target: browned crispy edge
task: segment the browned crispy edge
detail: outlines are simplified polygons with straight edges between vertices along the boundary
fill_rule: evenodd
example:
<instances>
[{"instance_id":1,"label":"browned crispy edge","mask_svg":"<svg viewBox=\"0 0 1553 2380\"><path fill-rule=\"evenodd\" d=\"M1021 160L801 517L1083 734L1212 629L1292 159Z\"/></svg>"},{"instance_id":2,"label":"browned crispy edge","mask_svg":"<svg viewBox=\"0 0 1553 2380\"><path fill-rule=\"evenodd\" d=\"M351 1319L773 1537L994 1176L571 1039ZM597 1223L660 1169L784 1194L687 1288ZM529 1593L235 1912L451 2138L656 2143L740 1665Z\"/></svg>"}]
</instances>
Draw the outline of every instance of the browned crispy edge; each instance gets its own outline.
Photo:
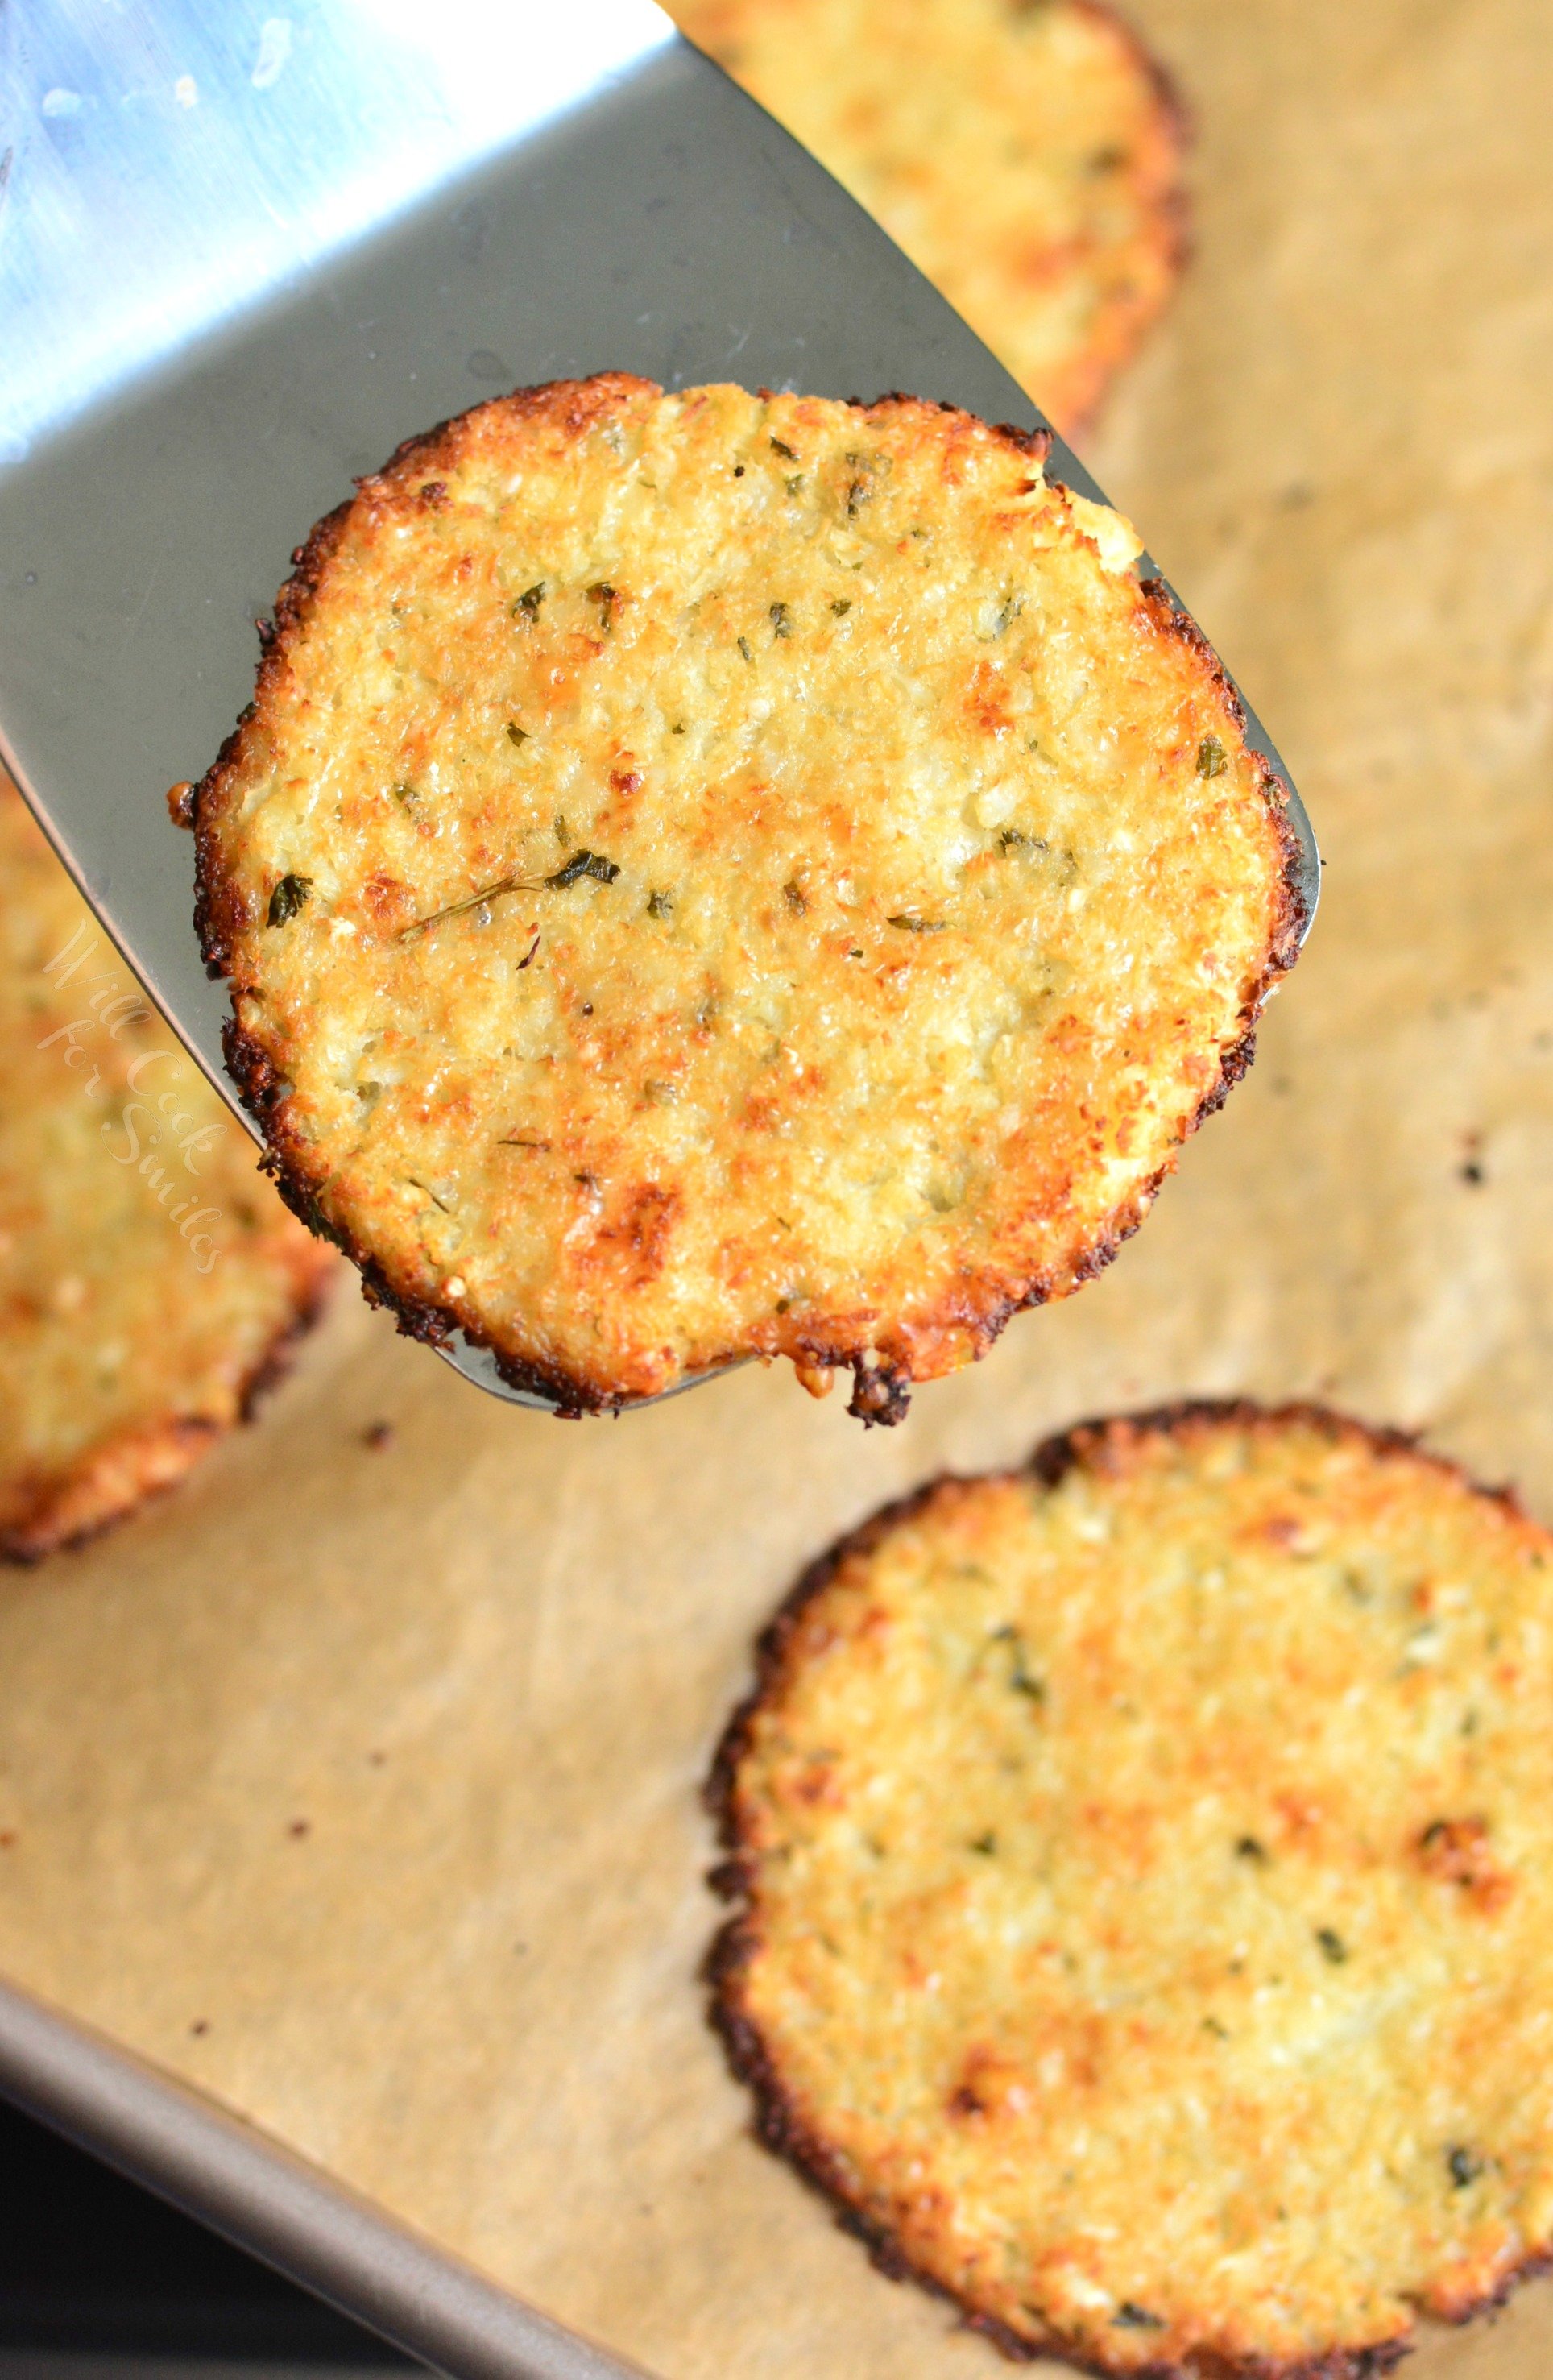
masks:
<instances>
[{"instance_id":1,"label":"browned crispy edge","mask_svg":"<svg viewBox=\"0 0 1553 2380\"><path fill-rule=\"evenodd\" d=\"M166 1414L87 1450L67 1471L43 1481L21 1518L0 1527L0 1562L30 1567L55 1552L77 1549L132 1516L148 1502L177 1487L231 1426L212 1416ZM250 1422L263 1398L289 1372L300 1342L322 1315L336 1268L321 1251L304 1250L293 1267L292 1308L239 1384L237 1424Z\"/></svg>"},{"instance_id":2,"label":"browned crispy edge","mask_svg":"<svg viewBox=\"0 0 1553 2380\"><path fill-rule=\"evenodd\" d=\"M1093 423L1116 377L1135 356L1151 329L1161 317L1193 256L1194 241L1191 202L1183 176L1185 161L1195 140L1195 127L1191 110L1175 78L1151 50L1130 18L1105 0L1073 0L1073 6L1113 30L1147 82L1157 105L1161 130L1171 150L1177 174L1171 188L1155 202L1153 219L1169 280L1154 303L1137 306L1113 322L1106 340L1094 344L1083 358L1084 370L1069 373L1074 394L1061 407L1064 437L1080 438Z\"/></svg>"},{"instance_id":3,"label":"browned crispy edge","mask_svg":"<svg viewBox=\"0 0 1553 2380\"><path fill-rule=\"evenodd\" d=\"M1189 1399L1129 1415L1091 1418L1043 1440L1020 1470L982 1475L943 1473L868 1517L807 1568L756 1642L754 1686L735 1708L718 1744L703 1793L725 1857L708 1878L718 1897L741 1904L717 1933L705 1962L710 2020L720 2036L733 2073L754 2095L756 2136L831 2205L841 2227L862 2242L877 2268L891 2279L910 2280L958 2308L964 2322L1013 2362L1054 2358L1110 2380L1375 2380L1413 2350L1415 2333L1369 2346L1341 2347L1294 2363L1198 2350L1185 2362L1123 2364L1088 2355L1054 2331L1029 2338L977 2310L974 2301L914 2263L888 2228L856 2203L841 2160L806 2114L744 2000L743 1973L760 1948L757 1864L743 1842L738 1808L738 1772L752 1745L754 1719L788 1684L795 1638L803 1615L852 1558L867 1555L925 1508L944 1487L1033 1475L1049 1488L1074 1470L1112 1471L1123 1468L1128 1451L1148 1436L1178 1438L1229 1425L1269 1435L1297 1424L1426 1465L1503 1507L1518 1521L1529 1520L1512 1487L1485 1487L1450 1459L1421 1448L1413 1434L1365 1423L1312 1402L1293 1401L1271 1408L1246 1399ZM1553 2243L1532 2251L1491 2290L1448 2317L1458 2326L1500 2307L1522 2283L1553 2268Z\"/></svg>"},{"instance_id":4,"label":"browned crispy edge","mask_svg":"<svg viewBox=\"0 0 1553 2380\"><path fill-rule=\"evenodd\" d=\"M369 1303L391 1310L404 1334L443 1349L455 1332L489 1351L507 1385L550 1402L559 1418L620 1411L641 1400L601 1390L560 1368L513 1355L450 1305L414 1294L347 1229L323 1217L306 1145L285 1129L285 1084L257 1040L237 1021L236 998L222 1038L226 1064L265 1140L264 1164L282 1197L310 1231L331 1240L357 1265ZM207 807L243 765L261 710L287 666L291 647L303 634L329 563L339 545L359 493L322 518L293 554L294 574L278 594L273 625L261 625L261 655L253 698L188 803L196 837L196 924L208 975L231 978L233 941L247 922L225 880ZM379 475L357 480L357 488L403 497L412 478L434 488L438 462L456 456L461 433L472 418L496 408L523 415L552 410L575 429L613 396L658 387L634 375L602 371L587 380L540 383L477 407L401 443ZM1256 1020L1268 995L1297 958L1307 913L1300 888L1300 849L1287 816L1288 788L1260 756L1255 756L1280 841L1283 864L1279 903L1264 968L1242 1009L1242 1036L1221 1057L1219 1075L1182 1129L1183 1141L1219 1107L1253 1062ZM1133 1191L1062 1273L1041 1276L1022 1293L991 1304L975 1321L976 1360L984 1357L1014 1314L1068 1293L1100 1272L1142 1223L1171 1166L1168 1163ZM802 1344L807 1361L819 1369L852 1368L855 1387L848 1410L869 1426L897 1424L907 1412L913 1376L905 1366L859 1359L855 1351L824 1338L823 1326ZM1236 725L1244 732L1244 708L1212 649L1159 580L1142 581L1145 602L1160 631L1180 637L1206 662ZM1045 461L1050 433L1003 424L990 427L1019 452ZM704 1368L712 1372L759 1350L730 1349ZM859 411L919 400L892 391ZM938 409L953 415L964 409L943 402Z\"/></svg>"}]
</instances>

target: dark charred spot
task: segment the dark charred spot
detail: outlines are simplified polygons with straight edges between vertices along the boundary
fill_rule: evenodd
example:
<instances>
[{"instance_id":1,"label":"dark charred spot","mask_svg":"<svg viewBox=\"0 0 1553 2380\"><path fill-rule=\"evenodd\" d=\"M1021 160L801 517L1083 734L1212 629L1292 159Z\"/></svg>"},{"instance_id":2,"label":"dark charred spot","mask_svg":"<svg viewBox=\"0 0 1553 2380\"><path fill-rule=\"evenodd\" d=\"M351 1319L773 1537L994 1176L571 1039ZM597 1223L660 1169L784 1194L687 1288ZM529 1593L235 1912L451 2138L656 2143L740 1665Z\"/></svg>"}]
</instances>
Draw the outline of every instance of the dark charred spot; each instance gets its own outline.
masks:
<instances>
[{"instance_id":1,"label":"dark charred spot","mask_svg":"<svg viewBox=\"0 0 1553 2380\"><path fill-rule=\"evenodd\" d=\"M910 1383L907 1378L889 1365L858 1359L854 1366L854 1390L847 1411L868 1427L893 1427L904 1419L910 1404Z\"/></svg>"},{"instance_id":2,"label":"dark charred spot","mask_svg":"<svg viewBox=\"0 0 1553 2380\"><path fill-rule=\"evenodd\" d=\"M419 503L428 510L437 510L445 507L448 502L448 493L446 483L439 480L429 480L421 485L419 491Z\"/></svg>"}]
</instances>

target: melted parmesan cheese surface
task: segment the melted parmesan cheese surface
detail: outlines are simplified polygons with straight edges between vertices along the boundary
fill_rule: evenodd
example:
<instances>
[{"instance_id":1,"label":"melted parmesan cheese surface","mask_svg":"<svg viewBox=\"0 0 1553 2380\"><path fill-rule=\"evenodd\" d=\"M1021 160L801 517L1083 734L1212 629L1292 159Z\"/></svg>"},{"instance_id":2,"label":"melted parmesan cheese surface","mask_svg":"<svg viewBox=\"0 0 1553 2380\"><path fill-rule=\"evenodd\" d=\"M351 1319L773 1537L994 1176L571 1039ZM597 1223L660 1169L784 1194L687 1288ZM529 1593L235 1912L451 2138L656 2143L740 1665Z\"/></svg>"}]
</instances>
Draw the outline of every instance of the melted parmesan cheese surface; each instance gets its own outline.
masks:
<instances>
[{"instance_id":1,"label":"melted parmesan cheese surface","mask_svg":"<svg viewBox=\"0 0 1553 2380\"><path fill-rule=\"evenodd\" d=\"M724 1962L723 2004L758 2040L780 2133L918 2268L1021 2341L1047 2338L1103 2369L1316 2369L1321 2357L1404 2338L1418 2309L1456 2317L1485 2302L1553 2240L1553 1539L1448 1468L1329 1417L1238 1413L1081 1433L1075 1463L1054 1488L1034 1475L943 1484L849 1555L793 1617L734 1755L730 1812L750 1892L743 1958Z\"/></svg>"},{"instance_id":2,"label":"melted parmesan cheese surface","mask_svg":"<svg viewBox=\"0 0 1553 2380\"><path fill-rule=\"evenodd\" d=\"M261 674L257 710L199 795L206 943L231 972L248 1066L289 1176L400 1301L457 1320L584 1405L647 1393L751 1351L929 1378L982 1351L1015 1305L1066 1293L1134 1226L1293 944L1288 827L1213 662L1137 578L1128 525L1049 483L1029 446L961 415L905 400L868 408L718 387L673 395L607 375L487 406L401 458L319 536Z\"/></svg>"},{"instance_id":3,"label":"melted parmesan cheese surface","mask_svg":"<svg viewBox=\"0 0 1553 2380\"><path fill-rule=\"evenodd\" d=\"M27 1558L102 1525L182 1475L216 1434L237 1421L255 1376L316 1302L334 1259L289 1216L259 1173L251 1140L187 1056L103 935L12 785L0 778L0 1551Z\"/></svg>"}]
</instances>

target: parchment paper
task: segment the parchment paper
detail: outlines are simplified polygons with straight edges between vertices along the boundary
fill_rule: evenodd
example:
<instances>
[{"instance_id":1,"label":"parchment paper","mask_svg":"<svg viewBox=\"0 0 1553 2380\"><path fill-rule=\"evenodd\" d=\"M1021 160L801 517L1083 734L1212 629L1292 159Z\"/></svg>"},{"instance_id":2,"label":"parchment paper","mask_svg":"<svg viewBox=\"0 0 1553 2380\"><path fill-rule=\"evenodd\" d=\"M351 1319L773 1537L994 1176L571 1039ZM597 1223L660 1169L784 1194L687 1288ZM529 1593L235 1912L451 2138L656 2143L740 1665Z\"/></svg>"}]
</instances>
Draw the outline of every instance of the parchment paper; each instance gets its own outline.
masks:
<instances>
[{"instance_id":1,"label":"parchment paper","mask_svg":"<svg viewBox=\"0 0 1553 2380\"><path fill-rule=\"evenodd\" d=\"M1138 0L1136 15L1179 74L1198 115L1199 254L1171 322L1113 409L1092 459L1243 675L1301 779L1330 862L1324 911L1248 1082L1192 1147L1152 1220L1106 1277L1062 1308L1020 1320L980 1369L919 1395L906 1427L875 1434L757 1370L624 1422L564 1426L485 1401L346 1296L262 1425L219 1453L181 1498L98 1548L0 1588L0 1967L218 2095L509 2284L678 2380L947 2380L999 2368L939 2307L877 2277L820 2206L746 2136L746 2107L703 2024L697 1966L715 1919L697 1788L757 1627L806 1557L877 1502L940 1466L999 1463L1081 1413L1195 1392L1315 1393L1412 1426L1553 1515L1553 864L1547 752L1553 690L1553 48L1544 0ZM1531 2380L1553 2368L1553 2293L1544 2285L1493 2326L1430 2341L1418 2380Z\"/></svg>"}]
</instances>

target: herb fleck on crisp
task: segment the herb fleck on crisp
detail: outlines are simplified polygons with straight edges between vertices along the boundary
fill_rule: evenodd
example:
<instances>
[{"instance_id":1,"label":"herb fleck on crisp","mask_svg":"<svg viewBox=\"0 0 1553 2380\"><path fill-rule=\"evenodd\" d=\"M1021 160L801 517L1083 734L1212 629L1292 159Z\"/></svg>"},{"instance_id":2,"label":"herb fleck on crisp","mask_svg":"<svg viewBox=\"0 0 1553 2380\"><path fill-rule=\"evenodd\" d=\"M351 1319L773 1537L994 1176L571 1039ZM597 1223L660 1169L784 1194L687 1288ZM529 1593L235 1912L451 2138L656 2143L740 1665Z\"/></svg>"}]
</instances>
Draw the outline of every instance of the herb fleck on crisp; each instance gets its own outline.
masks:
<instances>
[{"instance_id":1,"label":"herb fleck on crisp","mask_svg":"<svg viewBox=\"0 0 1553 2380\"><path fill-rule=\"evenodd\" d=\"M313 887L313 879L289 872L278 881L272 893L267 911L267 923L270 928L279 928L290 922L302 909Z\"/></svg>"},{"instance_id":2,"label":"herb fleck on crisp","mask_svg":"<svg viewBox=\"0 0 1553 2380\"><path fill-rule=\"evenodd\" d=\"M396 938L401 943L411 940L455 916L484 909L488 903L520 889L534 889L533 880L514 876L497 881L422 918L415 920L400 930ZM488 915L479 921L488 922Z\"/></svg>"},{"instance_id":3,"label":"herb fleck on crisp","mask_svg":"<svg viewBox=\"0 0 1553 2380\"><path fill-rule=\"evenodd\" d=\"M788 461L795 462L798 458L795 450L785 443L773 435L769 442L775 452Z\"/></svg>"},{"instance_id":4,"label":"herb fleck on crisp","mask_svg":"<svg viewBox=\"0 0 1553 2380\"><path fill-rule=\"evenodd\" d=\"M1225 747L1218 736L1210 735L1204 738L1199 746L1196 761L1196 774L1202 778L1211 779L1224 772L1228 764Z\"/></svg>"},{"instance_id":5,"label":"herb fleck on crisp","mask_svg":"<svg viewBox=\"0 0 1553 2380\"><path fill-rule=\"evenodd\" d=\"M521 747L528 738L528 733L516 722L509 719L505 725L505 733L509 740L516 747Z\"/></svg>"},{"instance_id":6,"label":"herb fleck on crisp","mask_svg":"<svg viewBox=\"0 0 1553 2380\"><path fill-rule=\"evenodd\" d=\"M1346 1962L1350 1954L1347 1947L1334 1930L1329 1927L1318 1928L1316 1938L1324 1957L1334 1965Z\"/></svg>"},{"instance_id":7,"label":"herb fleck on crisp","mask_svg":"<svg viewBox=\"0 0 1553 2380\"><path fill-rule=\"evenodd\" d=\"M991 1857L996 1855L997 1844L995 1832L989 1830L970 1841L968 1849L983 1856Z\"/></svg>"},{"instance_id":8,"label":"herb fleck on crisp","mask_svg":"<svg viewBox=\"0 0 1553 2380\"><path fill-rule=\"evenodd\" d=\"M1113 2326L1146 2329L1159 2329L1165 2326L1162 2318L1154 2314L1133 2301L1123 2300L1113 2318Z\"/></svg>"},{"instance_id":9,"label":"herb fleck on crisp","mask_svg":"<svg viewBox=\"0 0 1553 2380\"><path fill-rule=\"evenodd\" d=\"M510 609L513 617L523 617L531 625L537 621L546 592L546 584L539 581L516 599Z\"/></svg>"},{"instance_id":10,"label":"herb fleck on crisp","mask_svg":"<svg viewBox=\"0 0 1553 2380\"><path fill-rule=\"evenodd\" d=\"M649 892L647 907L649 916L656 919L663 919L672 917L674 904L672 892L655 890Z\"/></svg>"},{"instance_id":11,"label":"herb fleck on crisp","mask_svg":"<svg viewBox=\"0 0 1553 2380\"><path fill-rule=\"evenodd\" d=\"M456 916L487 909L487 904L518 891L564 890L585 877L608 884L620 874L618 864L584 849L574 854L560 869L542 878L510 876L492 883L402 929L395 939L405 942ZM535 940L520 967L527 965L533 956L540 939L536 931ZM479 922L488 922L488 913Z\"/></svg>"},{"instance_id":12,"label":"herb fleck on crisp","mask_svg":"<svg viewBox=\"0 0 1553 2380\"><path fill-rule=\"evenodd\" d=\"M937 933L947 929L945 921L928 920L913 915L900 913L889 917L886 921L891 927L918 934Z\"/></svg>"},{"instance_id":13,"label":"herb fleck on crisp","mask_svg":"<svg viewBox=\"0 0 1553 2380\"><path fill-rule=\"evenodd\" d=\"M1481 2177L1485 2170L1485 2162L1464 2146L1457 2145L1448 2151L1448 2166L1453 2188L1465 2189Z\"/></svg>"},{"instance_id":14,"label":"herb fleck on crisp","mask_svg":"<svg viewBox=\"0 0 1553 2380\"><path fill-rule=\"evenodd\" d=\"M789 880L783 887L783 897L788 909L795 915L805 915L807 905L807 899L796 880Z\"/></svg>"},{"instance_id":15,"label":"herb fleck on crisp","mask_svg":"<svg viewBox=\"0 0 1553 2380\"><path fill-rule=\"evenodd\" d=\"M588 599L599 604L602 627L607 634L613 629L613 609L618 601L617 590L607 581L600 580L588 588L586 591Z\"/></svg>"},{"instance_id":16,"label":"herb fleck on crisp","mask_svg":"<svg viewBox=\"0 0 1553 2380\"><path fill-rule=\"evenodd\" d=\"M852 606L851 599L835 599L831 605L831 610L835 616L842 617L848 613Z\"/></svg>"},{"instance_id":17,"label":"herb fleck on crisp","mask_svg":"<svg viewBox=\"0 0 1553 2380\"><path fill-rule=\"evenodd\" d=\"M770 607L770 616L772 622L774 638L783 639L790 638L794 631L789 606L783 601L772 601Z\"/></svg>"},{"instance_id":18,"label":"herb fleck on crisp","mask_svg":"<svg viewBox=\"0 0 1553 2380\"><path fill-rule=\"evenodd\" d=\"M1020 1633L1012 1625L1005 1624L993 1632L995 1640L1008 1644L1013 1648L1009 1682L1012 1690L1040 1705L1046 1701L1045 1683L1029 1667L1025 1644Z\"/></svg>"},{"instance_id":19,"label":"herb fleck on crisp","mask_svg":"<svg viewBox=\"0 0 1553 2380\"><path fill-rule=\"evenodd\" d=\"M741 635L737 639L738 649L746 663L753 664L753 654L752 650L746 638Z\"/></svg>"},{"instance_id":20,"label":"herb fleck on crisp","mask_svg":"<svg viewBox=\"0 0 1553 2380\"><path fill-rule=\"evenodd\" d=\"M613 882L620 873L619 865L607 858L585 849L575 853L560 869L543 879L544 885L552 889L565 889L585 877L606 884Z\"/></svg>"}]
</instances>

